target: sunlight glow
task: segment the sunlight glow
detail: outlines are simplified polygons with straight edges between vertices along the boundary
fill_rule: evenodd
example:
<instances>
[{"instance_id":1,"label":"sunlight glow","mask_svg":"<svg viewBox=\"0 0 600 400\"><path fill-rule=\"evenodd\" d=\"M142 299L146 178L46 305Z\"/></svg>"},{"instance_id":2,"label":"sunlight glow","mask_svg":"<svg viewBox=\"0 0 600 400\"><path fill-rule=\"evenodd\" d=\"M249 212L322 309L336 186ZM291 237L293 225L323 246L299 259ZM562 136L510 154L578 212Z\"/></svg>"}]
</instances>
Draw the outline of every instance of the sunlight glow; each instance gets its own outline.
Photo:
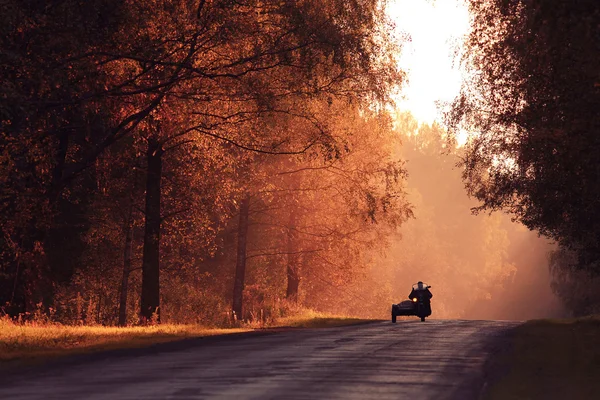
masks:
<instances>
[{"instance_id":1,"label":"sunlight glow","mask_svg":"<svg viewBox=\"0 0 600 400\"><path fill-rule=\"evenodd\" d=\"M399 68L407 73L407 81L397 99L399 111L408 111L421 123L441 122L441 108L437 105L452 101L458 95L462 80L462 75L455 55L460 54L462 41L469 28L469 12L464 0L388 0L387 13L395 24L396 35L402 44L402 51L399 58Z\"/></svg>"}]
</instances>

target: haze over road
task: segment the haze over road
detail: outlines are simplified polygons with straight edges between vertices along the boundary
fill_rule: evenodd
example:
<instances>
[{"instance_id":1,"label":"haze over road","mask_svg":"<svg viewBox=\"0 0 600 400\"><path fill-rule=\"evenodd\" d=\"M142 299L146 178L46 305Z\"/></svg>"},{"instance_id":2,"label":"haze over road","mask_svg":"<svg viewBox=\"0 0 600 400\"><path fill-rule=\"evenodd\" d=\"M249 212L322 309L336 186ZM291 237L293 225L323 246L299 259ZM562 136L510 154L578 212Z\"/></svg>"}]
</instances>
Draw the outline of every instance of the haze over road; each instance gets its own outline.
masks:
<instances>
[{"instance_id":1,"label":"haze over road","mask_svg":"<svg viewBox=\"0 0 600 400\"><path fill-rule=\"evenodd\" d=\"M239 337L212 338L189 341L183 346L165 347L165 351L146 350L118 356L96 357L87 362L66 364L6 379L0 378L0 399L199 399L208 398L241 399L301 399L330 398L351 399L477 399L485 381L483 365L488 356L506 340L506 332L517 323L498 321L428 320L422 324L418 319L396 323L382 322L327 329L287 330L274 333L243 335Z\"/></svg>"}]
</instances>

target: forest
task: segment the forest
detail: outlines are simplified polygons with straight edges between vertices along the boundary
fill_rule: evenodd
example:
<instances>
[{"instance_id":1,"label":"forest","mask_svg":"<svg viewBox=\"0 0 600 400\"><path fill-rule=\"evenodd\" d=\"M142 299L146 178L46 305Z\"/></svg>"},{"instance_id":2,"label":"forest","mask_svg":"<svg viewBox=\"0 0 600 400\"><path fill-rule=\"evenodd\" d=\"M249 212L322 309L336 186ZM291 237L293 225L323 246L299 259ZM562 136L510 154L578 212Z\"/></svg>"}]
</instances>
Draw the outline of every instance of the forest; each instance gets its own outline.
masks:
<instances>
[{"instance_id":1,"label":"forest","mask_svg":"<svg viewBox=\"0 0 600 400\"><path fill-rule=\"evenodd\" d=\"M163 323L196 323L213 326L236 326L242 321L267 321L305 309L373 318L387 318L390 304L405 297L412 283L422 279L435 287L436 318L520 319L568 314L582 315L600 311L599 173L598 169L600 110L599 12L593 1L469 1L473 27L466 39L464 63L469 73L459 97L448 107L443 123L424 124L394 106L394 97L406 80L396 61L403 48L392 36L392 25L380 0L145 0L2 0L0 12L0 314L24 320L38 318L67 324L136 325ZM465 131L470 133L464 145L456 140ZM520 303L537 304L524 310Z\"/></svg>"}]
</instances>

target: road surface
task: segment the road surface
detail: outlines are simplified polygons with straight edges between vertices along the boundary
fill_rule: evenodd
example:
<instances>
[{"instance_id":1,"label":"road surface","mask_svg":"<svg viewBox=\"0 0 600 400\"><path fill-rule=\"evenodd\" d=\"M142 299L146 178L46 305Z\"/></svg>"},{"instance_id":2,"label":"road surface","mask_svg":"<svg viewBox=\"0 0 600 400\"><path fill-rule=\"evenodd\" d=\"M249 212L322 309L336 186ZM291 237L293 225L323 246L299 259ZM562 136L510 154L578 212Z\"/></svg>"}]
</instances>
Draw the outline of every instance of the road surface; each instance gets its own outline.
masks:
<instances>
[{"instance_id":1,"label":"road surface","mask_svg":"<svg viewBox=\"0 0 600 400\"><path fill-rule=\"evenodd\" d=\"M485 381L484 364L487 358L506 343L506 334L516 323L495 321L428 320L422 324L418 319L396 323L385 322L326 329L288 330L273 333L245 334L238 337L198 339L169 347L106 354L55 365L50 368L0 378L0 399L211 399L436 399L478 399Z\"/></svg>"}]
</instances>

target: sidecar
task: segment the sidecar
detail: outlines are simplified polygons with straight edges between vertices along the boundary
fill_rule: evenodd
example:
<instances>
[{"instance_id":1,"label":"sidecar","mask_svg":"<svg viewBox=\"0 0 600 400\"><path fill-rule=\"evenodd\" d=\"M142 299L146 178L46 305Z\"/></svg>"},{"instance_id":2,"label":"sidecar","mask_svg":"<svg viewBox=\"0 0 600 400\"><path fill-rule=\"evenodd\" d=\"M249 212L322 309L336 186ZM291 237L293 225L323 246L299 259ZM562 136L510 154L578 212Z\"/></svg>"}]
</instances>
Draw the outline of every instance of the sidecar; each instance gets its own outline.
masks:
<instances>
[{"instance_id":1,"label":"sidecar","mask_svg":"<svg viewBox=\"0 0 600 400\"><path fill-rule=\"evenodd\" d=\"M391 312L392 322L396 323L396 316L412 316L416 315L416 305L414 301L410 300L406 300L394 305L393 303Z\"/></svg>"}]
</instances>

